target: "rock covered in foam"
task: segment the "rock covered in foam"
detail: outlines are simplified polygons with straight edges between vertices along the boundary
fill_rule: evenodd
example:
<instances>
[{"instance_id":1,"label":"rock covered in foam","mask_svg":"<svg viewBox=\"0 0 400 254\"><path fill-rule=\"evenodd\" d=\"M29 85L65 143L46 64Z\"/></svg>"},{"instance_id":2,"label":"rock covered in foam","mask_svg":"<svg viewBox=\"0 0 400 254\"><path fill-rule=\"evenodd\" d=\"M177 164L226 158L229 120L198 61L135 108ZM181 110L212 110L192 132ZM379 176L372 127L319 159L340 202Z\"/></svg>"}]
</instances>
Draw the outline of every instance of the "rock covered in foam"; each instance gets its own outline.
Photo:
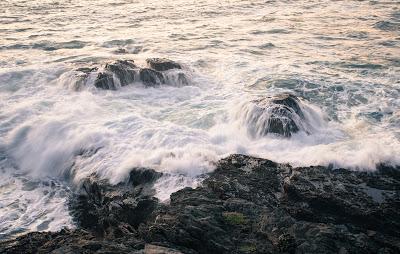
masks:
<instances>
[{"instance_id":1,"label":"rock covered in foam","mask_svg":"<svg viewBox=\"0 0 400 254\"><path fill-rule=\"evenodd\" d=\"M188 78L186 74L182 69L181 65L173 61L163 58L153 58L145 60L150 68L144 68L137 66L133 60L117 60L107 64L101 69L95 67L93 68L85 67L77 69L79 81L77 85L78 86L88 80L91 74L95 74L94 83L95 87L106 90L115 90L121 87L137 82L141 83L147 87L154 87L162 85L166 85L181 86L189 84Z\"/></svg>"},{"instance_id":2,"label":"rock covered in foam","mask_svg":"<svg viewBox=\"0 0 400 254\"><path fill-rule=\"evenodd\" d=\"M270 133L286 137L290 137L292 134L302 130L307 132L303 126L303 122L306 121L301 102L296 96L289 94L281 94L273 97L267 97L262 99L251 101L249 105L246 105L244 116L244 120L249 127L249 131L251 135L257 137L266 135Z\"/></svg>"},{"instance_id":3,"label":"rock covered in foam","mask_svg":"<svg viewBox=\"0 0 400 254\"><path fill-rule=\"evenodd\" d=\"M148 68L143 68L141 69L140 70L140 77L141 83L142 81L145 86L152 86L150 87L158 86L162 84L165 84L165 79L162 73Z\"/></svg>"},{"instance_id":4,"label":"rock covered in foam","mask_svg":"<svg viewBox=\"0 0 400 254\"><path fill-rule=\"evenodd\" d=\"M117 81L120 86L125 86L135 81L135 77L137 74L137 70L136 72L137 67L134 63L134 61L128 60L118 60L114 62L106 64L103 71L97 74L97 77L94 82L95 87L108 90L116 90L118 86ZM117 79L115 81L114 77Z\"/></svg>"},{"instance_id":5,"label":"rock covered in foam","mask_svg":"<svg viewBox=\"0 0 400 254\"><path fill-rule=\"evenodd\" d=\"M182 69L181 65L171 60L164 58L148 58L150 59L146 59L146 62L150 68L151 68L158 71L166 71L172 69Z\"/></svg>"}]
</instances>

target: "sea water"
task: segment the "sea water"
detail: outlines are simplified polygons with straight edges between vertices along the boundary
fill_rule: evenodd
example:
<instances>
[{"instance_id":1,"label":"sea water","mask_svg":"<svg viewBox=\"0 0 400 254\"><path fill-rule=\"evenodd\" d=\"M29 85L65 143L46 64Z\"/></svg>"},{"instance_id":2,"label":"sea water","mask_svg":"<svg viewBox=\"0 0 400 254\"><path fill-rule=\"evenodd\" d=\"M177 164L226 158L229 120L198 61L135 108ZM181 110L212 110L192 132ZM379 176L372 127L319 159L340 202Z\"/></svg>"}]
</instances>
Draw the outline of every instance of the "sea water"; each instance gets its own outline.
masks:
<instances>
[{"instance_id":1,"label":"sea water","mask_svg":"<svg viewBox=\"0 0 400 254\"><path fill-rule=\"evenodd\" d=\"M180 0L168 1L126 0L73 0L65 1L43 0L8 0L0 2L0 240L31 231L56 230L74 226L68 210L68 198L83 179L93 174L109 180L112 185L125 180L133 167L150 167L166 174L156 183L157 197L166 202L172 192L187 186L196 187L206 173L212 171L219 159L233 153L249 154L296 166L322 165L334 168L344 167L353 170L375 170L377 164L400 165L400 6L398 1L282 1L246 1ZM130 84L115 91L99 90L89 83L76 89L76 69L85 66L99 66L116 59L132 59L139 65L145 65L145 59L151 57L165 57L181 63L190 77L188 86L172 85L148 88L139 83ZM250 101L287 92L298 96L309 113L311 133L301 131L289 137L250 135L246 116Z\"/></svg>"}]
</instances>

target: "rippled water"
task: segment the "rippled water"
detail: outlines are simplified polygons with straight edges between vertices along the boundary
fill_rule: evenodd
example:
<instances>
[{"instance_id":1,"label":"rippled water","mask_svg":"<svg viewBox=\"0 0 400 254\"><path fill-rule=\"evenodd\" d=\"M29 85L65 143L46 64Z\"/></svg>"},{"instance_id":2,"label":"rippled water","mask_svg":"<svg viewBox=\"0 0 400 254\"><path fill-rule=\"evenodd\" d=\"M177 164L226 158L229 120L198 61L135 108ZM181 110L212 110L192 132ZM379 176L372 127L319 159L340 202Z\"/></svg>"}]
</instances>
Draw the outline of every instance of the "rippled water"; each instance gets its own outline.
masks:
<instances>
[{"instance_id":1,"label":"rippled water","mask_svg":"<svg viewBox=\"0 0 400 254\"><path fill-rule=\"evenodd\" d=\"M171 192L185 186L196 186L205 172L210 172L218 159L231 153L246 153L296 165L323 165L373 171L377 163L400 164L400 7L398 1L189 1L180 0L159 2L126 0L113 1L99 0L93 1L13 0L0 3L0 239L29 231L54 230L73 225L68 214L67 199L79 180L95 172L114 183L124 180L131 167L148 166L168 174L157 183L158 197L165 201ZM180 87L172 86L145 88L139 84L133 84L114 91L99 90L89 85L78 91L74 88L74 69L117 59L132 59L141 64L147 57L166 57L180 62L191 75L191 85ZM289 91L297 95L316 112L321 122L311 135L301 132L288 139L271 136L253 138L248 132L242 116L248 100Z\"/></svg>"}]
</instances>

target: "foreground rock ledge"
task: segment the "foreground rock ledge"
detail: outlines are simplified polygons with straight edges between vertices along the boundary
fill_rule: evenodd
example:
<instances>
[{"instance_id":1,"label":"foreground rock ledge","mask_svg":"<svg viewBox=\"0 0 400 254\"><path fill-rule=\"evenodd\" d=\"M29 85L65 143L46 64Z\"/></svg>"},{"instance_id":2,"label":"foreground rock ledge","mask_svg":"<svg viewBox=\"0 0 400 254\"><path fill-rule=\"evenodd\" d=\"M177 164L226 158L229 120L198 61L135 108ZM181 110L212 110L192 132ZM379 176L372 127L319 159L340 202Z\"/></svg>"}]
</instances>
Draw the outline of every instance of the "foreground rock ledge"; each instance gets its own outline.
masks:
<instances>
[{"instance_id":1,"label":"foreground rock ledge","mask_svg":"<svg viewBox=\"0 0 400 254\"><path fill-rule=\"evenodd\" d=\"M400 253L400 169L382 167L375 173L355 172L342 169L332 170L322 167L294 168L267 160L240 155L232 155L220 161L216 169L198 189L185 188L171 195L171 204L161 204L151 197L151 189L154 182L161 175L149 169L140 169L132 171L129 182L121 185L111 186L103 182L87 181L71 207L80 227L75 230L64 230L54 233L32 233L0 244L0 253ZM94 223L84 222L89 219L81 214L92 214L97 218ZM140 207L147 210L144 215Z\"/></svg>"}]
</instances>

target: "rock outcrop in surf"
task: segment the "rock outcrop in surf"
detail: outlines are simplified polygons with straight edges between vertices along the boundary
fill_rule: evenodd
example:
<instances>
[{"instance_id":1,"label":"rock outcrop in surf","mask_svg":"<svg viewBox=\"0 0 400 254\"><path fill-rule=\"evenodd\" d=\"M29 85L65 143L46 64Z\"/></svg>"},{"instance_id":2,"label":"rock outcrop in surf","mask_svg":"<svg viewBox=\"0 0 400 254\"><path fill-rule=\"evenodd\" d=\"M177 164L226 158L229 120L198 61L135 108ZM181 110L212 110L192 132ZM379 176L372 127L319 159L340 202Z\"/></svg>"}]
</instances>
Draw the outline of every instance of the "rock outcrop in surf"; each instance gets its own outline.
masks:
<instances>
[{"instance_id":1,"label":"rock outcrop in surf","mask_svg":"<svg viewBox=\"0 0 400 254\"><path fill-rule=\"evenodd\" d=\"M148 58L150 59L146 59L146 63L147 63L149 67L157 71L164 71L172 69L182 69L181 65L178 63L168 59L164 58Z\"/></svg>"},{"instance_id":2,"label":"rock outcrop in surf","mask_svg":"<svg viewBox=\"0 0 400 254\"><path fill-rule=\"evenodd\" d=\"M76 71L81 83L90 80L90 77L94 76L93 83L96 88L107 90L116 90L121 87L137 82L141 83L146 87L156 87L162 85L170 85L179 86L188 85L189 81L188 76L183 69L181 65L171 60L163 58L151 58L146 60L147 67L141 67L135 64L134 60L118 60L105 64L104 67L85 67L77 69Z\"/></svg>"},{"instance_id":3,"label":"rock outcrop in surf","mask_svg":"<svg viewBox=\"0 0 400 254\"><path fill-rule=\"evenodd\" d=\"M341 169L334 170L323 167L309 167L297 168L263 159L240 155L232 155L219 162L214 172L196 189L185 188L172 194L169 204L159 203L152 195L152 186L161 174L149 169L137 169L133 170L127 183L113 186L103 181L89 179L82 187L82 192L71 200L71 209L77 221L78 228L74 230L63 230L59 232L30 233L9 241L0 243L0 253L178 253L400 253L400 169L381 166L376 172L358 172Z\"/></svg>"},{"instance_id":4,"label":"rock outcrop in surf","mask_svg":"<svg viewBox=\"0 0 400 254\"><path fill-rule=\"evenodd\" d=\"M250 135L254 137L261 137L270 134L279 135L285 137L289 137L293 134L301 130L309 134L309 130L305 127L308 120L305 116L304 107L301 101L295 95L289 94L281 94L271 97L267 97L260 99L254 100L244 105L242 109L242 120L248 127Z\"/></svg>"}]
</instances>

